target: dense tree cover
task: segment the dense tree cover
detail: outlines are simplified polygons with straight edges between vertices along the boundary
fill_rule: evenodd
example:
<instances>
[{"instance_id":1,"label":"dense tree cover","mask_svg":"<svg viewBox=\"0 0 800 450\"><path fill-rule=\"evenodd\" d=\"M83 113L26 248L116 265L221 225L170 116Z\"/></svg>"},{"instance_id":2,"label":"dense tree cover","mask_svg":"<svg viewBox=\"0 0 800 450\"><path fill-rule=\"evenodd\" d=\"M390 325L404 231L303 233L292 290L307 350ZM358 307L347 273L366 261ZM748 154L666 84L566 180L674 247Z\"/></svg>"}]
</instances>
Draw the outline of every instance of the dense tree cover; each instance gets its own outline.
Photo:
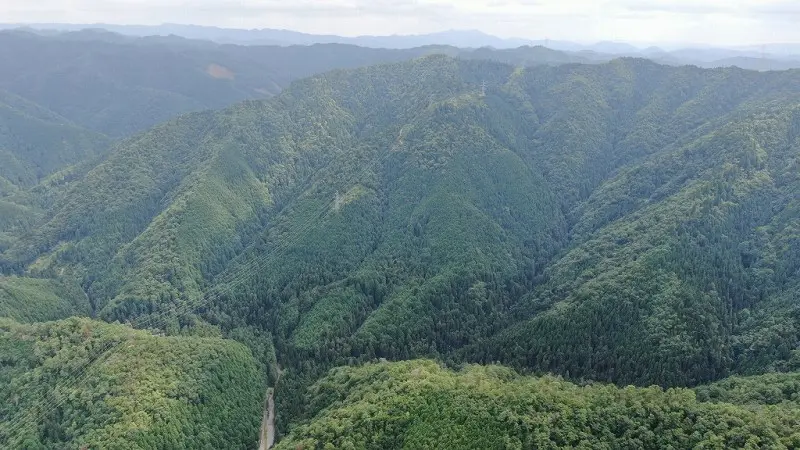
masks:
<instances>
[{"instance_id":1,"label":"dense tree cover","mask_svg":"<svg viewBox=\"0 0 800 450\"><path fill-rule=\"evenodd\" d=\"M791 408L797 408L800 401L800 373L794 372L787 373L771 373L762 375L745 377L735 376L707 385L700 386L695 389L698 398L704 401L732 403L747 405L781 405ZM793 371L800 367L795 359L793 366Z\"/></svg>"},{"instance_id":2,"label":"dense tree cover","mask_svg":"<svg viewBox=\"0 0 800 450\"><path fill-rule=\"evenodd\" d=\"M38 35L22 30L0 31L0 59L6 62L0 70L0 87L48 108L84 127L112 136L127 136L186 112L225 107L240 101L274 96L294 80L335 69L406 60L433 53L441 53L468 58L495 59L519 65L554 64L583 61L579 57L548 49L524 47L513 51L467 50L444 46L432 46L401 50L364 48L350 45L332 44L290 47L221 45L172 37L129 38L97 30L48 36Z\"/></svg>"},{"instance_id":3,"label":"dense tree cover","mask_svg":"<svg viewBox=\"0 0 800 450\"><path fill-rule=\"evenodd\" d=\"M47 176L59 170L105 152L109 144L108 139L103 135L83 129L66 119L42 107L0 89L0 163L0 176L6 181L18 186L31 187ZM0 195L4 196L10 192L0 187Z\"/></svg>"},{"instance_id":4,"label":"dense tree cover","mask_svg":"<svg viewBox=\"0 0 800 450\"><path fill-rule=\"evenodd\" d=\"M800 72L758 73L732 69L669 68L639 59L621 59L608 64L521 68L485 61L432 56L401 63L334 72L300 81L270 100L245 102L222 111L188 114L118 144L109 156L66 183L63 194L44 187L44 218L21 238L7 242L0 263L5 270L81 284L100 318L144 324L156 316L169 334L209 331L209 323L248 345L273 383L283 370L276 392L281 429L307 416L306 389L332 367L383 358L436 357L451 363L500 361L524 372L555 373L573 381L596 380L635 385L696 386L729 376L796 371L800 336L797 294L800 283L800 91ZM791 435L769 435L789 447ZM728 407L703 406L716 414Z\"/></svg>"},{"instance_id":5,"label":"dense tree cover","mask_svg":"<svg viewBox=\"0 0 800 450\"><path fill-rule=\"evenodd\" d=\"M0 87L46 107L87 128L113 136L130 135L185 112L222 107L250 98L261 98L277 93L292 80L335 68L412 58L420 53L412 51L385 51L348 46L283 47L248 47L226 46L180 39L108 39L109 33L87 31L80 40L69 35L41 36L22 31L5 31L0 34L0 59L6 62L0 70Z\"/></svg>"},{"instance_id":6,"label":"dense tree cover","mask_svg":"<svg viewBox=\"0 0 800 450\"><path fill-rule=\"evenodd\" d=\"M443 53L468 59L495 59L521 65L554 64L581 61L577 57L539 47L527 47L505 51L460 49L444 46L433 46L404 50L373 49L344 45L325 45L284 47L221 45L172 37L131 38L96 30L45 36L22 30L0 31L0 58L7 62L0 70L0 234L0 252L4 250L42 218L44 212L59 201L68 183L82 176L102 159L91 157L106 154L109 141L102 133L112 136L127 136L185 112L227 106L241 100L272 96L296 79L333 69L409 59L431 53ZM258 146L255 136L247 145ZM42 182L31 193L28 188Z\"/></svg>"},{"instance_id":7,"label":"dense tree cover","mask_svg":"<svg viewBox=\"0 0 800 450\"><path fill-rule=\"evenodd\" d=\"M109 139L102 135L82 128L47 109L0 89L0 251L4 251L18 236L26 231L41 218L46 205L32 189L38 184L47 182L50 177L59 178L58 172L73 170L74 166L86 163L106 153L109 148Z\"/></svg>"},{"instance_id":8,"label":"dense tree cover","mask_svg":"<svg viewBox=\"0 0 800 450\"><path fill-rule=\"evenodd\" d=\"M9 198L0 198L0 252L5 251L15 243L18 236L33 225L40 218L42 214L40 210L25 202L15 201ZM14 191L17 188L13 187Z\"/></svg>"},{"instance_id":9,"label":"dense tree cover","mask_svg":"<svg viewBox=\"0 0 800 450\"><path fill-rule=\"evenodd\" d=\"M340 83L339 102L367 120L361 141L374 143L376 167L356 164L354 181L342 164L316 178L312 189L263 239L232 265L231 273L254 277L255 286L220 302L234 319L248 313L248 323L261 322L275 334L280 359L310 374L320 362L347 363L349 358L444 356L466 345L463 357L483 361L504 360L526 369L626 383L690 385L719 378L734 370L767 368L744 354L758 349L744 341L768 338L744 336L744 316L774 303L793 304L790 285L776 277L774 286L757 279L775 273L750 260L744 246L767 247L784 280L796 280L795 220L797 183L796 158L796 74L756 74L734 70L668 69L638 60L624 60L600 67L580 66L518 71L435 60L437 79L443 89L459 91L451 82L464 83L465 94L452 94L437 103L425 67L393 66L390 73L377 68L324 77L327 83ZM435 99L411 120L405 118L415 90L378 90L408 79L420 80L420 95ZM782 354L768 361L778 370L797 344L797 333L783 333L763 345ZM491 79L508 81L485 98L475 95L480 79ZM337 193L358 192L355 202L347 196L334 215L325 199L334 200ZM369 101L353 101L361 95L383 98L379 111ZM751 321L764 328L747 333L776 333L761 320ZM378 124L382 117L392 118L383 137ZM755 242L752 233L767 233L770 220L775 231ZM795 326L790 311L779 327ZM523 196L518 199L508 189L519 188ZM377 90L364 95L363 85Z\"/></svg>"},{"instance_id":10,"label":"dense tree cover","mask_svg":"<svg viewBox=\"0 0 800 450\"><path fill-rule=\"evenodd\" d=\"M30 325L22 325L0 318L0 447L26 449L122 448L128 449L185 448L254 448L257 442L260 412L265 390L264 378L250 351L241 344L217 338L183 337L159 337L124 326L75 318L62 321Z\"/></svg>"},{"instance_id":11,"label":"dense tree cover","mask_svg":"<svg viewBox=\"0 0 800 450\"><path fill-rule=\"evenodd\" d=\"M0 317L9 317L20 322L37 322L63 319L72 316L88 316L91 311L90 304L84 293L78 285L52 279L39 279L11 276L13 277L0 277Z\"/></svg>"},{"instance_id":12,"label":"dense tree cover","mask_svg":"<svg viewBox=\"0 0 800 450\"><path fill-rule=\"evenodd\" d=\"M800 342L796 327L798 239L798 181L796 162L800 147L791 130L798 109L771 105L745 113L698 139L655 155L610 180L576 210L573 246L547 272L548 281L520 303L521 317L533 316L501 334L491 356L536 369L622 382L689 385L722 377L732 369L745 373L759 373L768 368L783 370Z\"/></svg>"},{"instance_id":13,"label":"dense tree cover","mask_svg":"<svg viewBox=\"0 0 800 450\"><path fill-rule=\"evenodd\" d=\"M242 104L218 114L202 113L172 121L126 143L74 185L47 223L6 253L44 274L69 270L86 286L99 311L110 301L123 307L108 317L126 318L181 299L198 300L217 273L222 284L204 297L221 297L220 321L261 326L297 350L318 352L334 346L332 354L403 357L415 354L446 354L560 302L571 305L584 281L631 289L635 300L661 295L667 302L709 294L691 320L719 319L730 334L730 315L772 295L743 291L752 280L742 270L766 272L740 251L697 241L696 233L725 235L725 245L738 244L758 227L776 250L780 276L791 282L795 268L792 232L796 114L792 92L797 73L758 74L736 70L672 69L639 60L622 60L599 66L567 66L521 70L492 63L433 57L409 63L338 72L300 82L272 101ZM636 326L615 324L634 344L642 342L632 330L658 323L648 305L644 316L616 314ZM719 376L719 367L706 367L686 383ZM661 381L661 373L629 374L629 381ZM524 363L561 372L573 369L531 360ZM718 266L708 248L734 260ZM602 372L598 367L578 367L577 376ZM702 348L709 352L719 335L712 331ZM620 346L612 327L599 333ZM493 86L484 98L479 85L485 80ZM562 305L537 320L568 311ZM763 208L768 197L782 213ZM349 340L346 351L333 342L342 338ZM611 279L612 272L641 282ZM564 332L571 339L578 348L578 333ZM665 271L661 279L652 275L655 266ZM518 301L536 284L543 286Z\"/></svg>"},{"instance_id":14,"label":"dense tree cover","mask_svg":"<svg viewBox=\"0 0 800 450\"><path fill-rule=\"evenodd\" d=\"M594 384L580 386L552 377L535 378L522 377L502 366L469 366L457 372L450 371L431 361L408 362L371 364L362 367L336 369L312 386L306 394L310 419L297 426L276 448L281 449L310 449L333 448L349 449L506 448L528 449L573 448L628 448L635 449L692 448L712 449L735 448L796 448L800 443L800 409L792 407L700 402L690 389L639 388Z\"/></svg>"}]
</instances>

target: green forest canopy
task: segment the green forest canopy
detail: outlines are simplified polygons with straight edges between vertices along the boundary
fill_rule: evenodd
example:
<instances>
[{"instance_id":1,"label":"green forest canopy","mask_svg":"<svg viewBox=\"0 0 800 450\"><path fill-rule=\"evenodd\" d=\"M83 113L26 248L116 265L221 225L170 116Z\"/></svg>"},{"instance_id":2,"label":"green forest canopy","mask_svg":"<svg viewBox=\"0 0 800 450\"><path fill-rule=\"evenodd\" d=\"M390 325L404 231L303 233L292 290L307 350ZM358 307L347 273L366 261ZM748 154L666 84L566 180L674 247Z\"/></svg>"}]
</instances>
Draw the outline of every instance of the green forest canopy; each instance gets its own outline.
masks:
<instances>
[{"instance_id":1,"label":"green forest canopy","mask_svg":"<svg viewBox=\"0 0 800 450\"><path fill-rule=\"evenodd\" d=\"M659 447L670 436L683 446L764 446L796 446L796 372L800 366L800 169L800 73L666 67L638 59L619 59L607 64L521 68L484 60L430 56L400 63L337 71L298 81L270 100L242 102L221 111L186 114L109 147L108 153L55 173L32 189L0 179L7 209L20 218L0 225L0 266L16 290L0 298L3 314L21 321L49 320L87 312L105 320L156 328L172 337L140 335L161 358L147 363L166 373L224 374L213 388L187 374L188 386L199 385L234 412L218 420L184 397L168 398L167 424L147 428L135 440L145 447L163 438L178 441L202 428L221 443L230 418L241 413L250 421L231 429L241 446L252 446L263 400L263 381L242 379L256 373L277 385L278 423L287 443L362 447L407 445L421 447L462 436L525 447L537 442L574 447L591 438L616 446ZM11 372L19 386L45 373L25 350L18 330L64 329L87 364L92 350L70 323L105 330L100 322L72 322L6 326ZM28 435L6 434L7 441L59 445L71 439L110 438L108 426L76 432L55 416ZM526 373L561 375L567 380L520 377L509 369L473 367L457 375L426 361L330 370L383 358L403 360L423 357L455 364L500 362ZM386 388L398 410L430 419L416 421L389 414L364 391ZM579 404L575 422L526 425L526 421ZM221 347L237 367L197 366ZM468 381L498 409L481 411L471 393L457 387ZM590 382L693 388L697 390L622 389ZM490 428L498 435L478 434L488 411L502 413ZM138 333L123 325L108 325L108 335ZM105 423L125 430L131 424L125 416ZM658 414L658 422L650 422L633 405ZM135 381L149 387L145 372L134 372ZM147 404L132 404L125 414L136 414ZM191 359L176 356L171 348L185 349ZM424 371L421 390L412 373ZM53 372L41 389L59 381ZM544 410L529 409L530 403L544 402ZM339 377L356 380L336 388ZM217 333L213 339L186 336ZM538 388L553 391L544 400Z\"/></svg>"},{"instance_id":2,"label":"green forest canopy","mask_svg":"<svg viewBox=\"0 0 800 450\"><path fill-rule=\"evenodd\" d=\"M265 386L262 372L248 349L241 344L217 338L153 336L147 332L91 320L71 318L63 321L24 325L0 318L0 356L0 447L35 449L110 448L213 448L250 449L257 438Z\"/></svg>"},{"instance_id":3,"label":"green forest canopy","mask_svg":"<svg viewBox=\"0 0 800 450\"><path fill-rule=\"evenodd\" d=\"M727 448L795 448L800 445L800 409L795 401L769 406L762 403L740 404L741 398L731 398L736 403L711 403L698 400L694 392L687 389L636 388L594 384L578 386L550 376L541 378L522 377L507 368L496 366L469 366L457 372L443 368L433 361L420 360L395 363L370 364L361 367L336 369L312 386L307 394L312 420L297 427L277 445L276 449L358 449L367 448L396 449L460 448L489 449L628 448L635 449L684 448L720 449Z\"/></svg>"}]
</instances>

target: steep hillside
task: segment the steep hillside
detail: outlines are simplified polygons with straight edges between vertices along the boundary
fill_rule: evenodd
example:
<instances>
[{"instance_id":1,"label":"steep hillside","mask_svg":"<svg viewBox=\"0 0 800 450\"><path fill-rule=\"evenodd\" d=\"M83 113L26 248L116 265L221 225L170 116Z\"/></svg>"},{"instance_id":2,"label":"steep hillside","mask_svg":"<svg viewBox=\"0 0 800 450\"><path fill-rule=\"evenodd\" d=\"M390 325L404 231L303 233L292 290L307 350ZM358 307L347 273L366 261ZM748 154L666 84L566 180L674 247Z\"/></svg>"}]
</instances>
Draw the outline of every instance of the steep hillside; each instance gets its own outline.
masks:
<instances>
[{"instance_id":1,"label":"steep hillside","mask_svg":"<svg viewBox=\"0 0 800 450\"><path fill-rule=\"evenodd\" d=\"M2 318L0 325L0 446L4 448L215 448L248 449L255 447L258 437L258 421L264 393L263 378L250 352L240 344L216 338L184 337L158 337L120 325L111 325L86 319L75 319L31 325L20 325Z\"/></svg>"},{"instance_id":2,"label":"steep hillside","mask_svg":"<svg viewBox=\"0 0 800 450\"><path fill-rule=\"evenodd\" d=\"M540 370L633 383L692 384L724 376L733 366L748 373L781 368L791 356L800 338L794 323L800 252L798 229L800 180L797 169L800 144L796 138L800 109L772 102L742 111L712 130L704 130L698 138L667 148L615 174L573 212L572 242L567 252L546 270L547 281L520 303L520 317L528 318L502 334L489 356ZM608 361L625 361L623 366Z\"/></svg>"},{"instance_id":3,"label":"steep hillside","mask_svg":"<svg viewBox=\"0 0 800 450\"><path fill-rule=\"evenodd\" d=\"M84 164L104 155L110 147L110 140L103 135L86 130L45 108L0 89L0 253L12 244L16 237L27 230L42 217L46 205L41 197L29 190L59 172L71 172L76 165Z\"/></svg>"},{"instance_id":4,"label":"steep hillside","mask_svg":"<svg viewBox=\"0 0 800 450\"><path fill-rule=\"evenodd\" d=\"M88 316L90 312L90 303L79 286L50 279L39 279L19 277L0 277L0 317L9 317L20 322L31 322L57 320L73 316Z\"/></svg>"},{"instance_id":5,"label":"steep hillside","mask_svg":"<svg viewBox=\"0 0 800 450\"><path fill-rule=\"evenodd\" d=\"M38 276L58 276L81 284L100 318L144 323L154 315L172 315L170 333L208 321L250 346L275 380L279 363L285 370L275 394L283 431L309 410L301 400L308 386L333 367L380 358L436 357L451 362L502 362L524 371L556 373L574 381L596 380L635 385L694 386L729 376L796 370L800 337L797 294L800 283L800 90L800 72L761 73L738 70L664 67L644 60L620 59L607 64L520 68L492 62L432 56L401 63L334 72L299 81L273 99L239 104L223 111L184 115L123 143L101 163L70 184L63 198L38 226L3 252L3 269Z\"/></svg>"},{"instance_id":6,"label":"steep hillside","mask_svg":"<svg viewBox=\"0 0 800 450\"><path fill-rule=\"evenodd\" d=\"M0 69L0 87L48 108L84 127L115 137L131 135L186 112L222 108L243 100L265 98L276 94L295 80L331 70L407 60L436 52L471 59L492 59L519 65L558 64L583 61L578 57L540 47L501 51L487 49L471 50L445 46L425 46L401 50L368 48L339 44L282 47L221 45L172 37L129 38L97 30L42 36L20 30L0 31L0 59L6 62Z\"/></svg>"},{"instance_id":7,"label":"steep hillside","mask_svg":"<svg viewBox=\"0 0 800 450\"><path fill-rule=\"evenodd\" d=\"M797 277L798 108L797 73L759 74L735 70L669 69L639 60L623 60L602 66L569 66L521 71L485 63L461 63L434 58L424 66L396 66L388 73L372 68L322 79L339 87L335 99L366 124L359 139L374 148L369 164L353 164L354 156L316 175L313 184L219 280L235 279L219 301L223 321L259 323L274 334L280 355L306 373L325 360L344 364L349 358L444 356L464 347L458 358L505 361L521 368L624 383L690 385L720 378L732 372L755 373L766 368L783 370L798 342L793 318ZM425 89L439 89L408 118L409 103L432 94ZM366 94L364 86L404 86ZM485 80L492 87L483 98L478 86ZM409 78L418 81L418 90L405 84ZM359 100L374 94L382 103Z\"/></svg>"},{"instance_id":8,"label":"steep hillside","mask_svg":"<svg viewBox=\"0 0 800 450\"><path fill-rule=\"evenodd\" d=\"M695 388L698 398L704 401L733 403L747 405L781 405L791 408L796 408L800 402L800 373L796 372L788 373L771 373L763 375L744 377L734 376L709 385L702 386ZM800 360L796 359L792 362L792 370L800 368Z\"/></svg>"},{"instance_id":9,"label":"steep hillside","mask_svg":"<svg viewBox=\"0 0 800 450\"><path fill-rule=\"evenodd\" d=\"M308 113L307 106L300 103L285 109L277 103L246 103L220 114L205 113L187 116L159 127L127 144L73 185L51 219L9 252L33 262L28 269L40 274L67 273L84 283L98 311L117 296L132 300L130 315L137 313L136 303L156 302L185 301L200 296L207 279L223 269L227 261L243 248L268 211L279 208L307 177L327 160L328 156L318 151L320 145L332 148L343 147L346 136L331 134L313 122L298 125L292 118ZM346 122L348 118L335 112L319 109L332 121ZM53 250L34 261L30 256L42 249Z\"/></svg>"},{"instance_id":10,"label":"steep hillside","mask_svg":"<svg viewBox=\"0 0 800 450\"><path fill-rule=\"evenodd\" d=\"M24 187L31 187L47 176L59 170L105 152L110 142L105 136L83 129L66 119L40 106L12 94L0 90L0 180L0 198L12 193L8 184Z\"/></svg>"},{"instance_id":11,"label":"steep hillside","mask_svg":"<svg viewBox=\"0 0 800 450\"><path fill-rule=\"evenodd\" d=\"M278 443L277 449L355 448L459 448L463 449L514 448L556 449L565 448L793 448L800 444L800 413L795 405L775 406L711 403L698 401L692 391L684 389L624 388L602 385L578 386L552 377L536 378L522 377L501 366L470 366L458 372L449 371L430 361L397 362L334 370L308 390L311 418Z\"/></svg>"},{"instance_id":12,"label":"steep hillside","mask_svg":"<svg viewBox=\"0 0 800 450\"><path fill-rule=\"evenodd\" d=\"M261 98L276 94L292 80L335 68L412 58L419 54L412 51L384 51L339 45L289 48L220 46L208 43L197 44L190 41L154 41L149 39L109 40L105 34L89 32L85 39L71 39L67 36L46 37L20 31L0 32L0 57L6 62L0 70L0 87L42 105L87 128L113 136L125 136L148 128L182 113L226 106L249 98Z\"/></svg>"}]
</instances>

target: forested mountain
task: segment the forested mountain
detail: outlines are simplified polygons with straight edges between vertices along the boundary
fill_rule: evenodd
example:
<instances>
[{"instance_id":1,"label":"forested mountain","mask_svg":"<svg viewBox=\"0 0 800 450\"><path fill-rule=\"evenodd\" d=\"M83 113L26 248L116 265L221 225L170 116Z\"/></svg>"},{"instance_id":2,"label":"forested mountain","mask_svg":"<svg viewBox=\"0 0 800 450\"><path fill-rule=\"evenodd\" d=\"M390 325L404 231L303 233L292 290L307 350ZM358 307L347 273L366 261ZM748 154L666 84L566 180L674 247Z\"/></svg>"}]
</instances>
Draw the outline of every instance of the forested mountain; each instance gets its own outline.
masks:
<instances>
[{"instance_id":1,"label":"forested mountain","mask_svg":"<svg viewBox=\"0 0 800 450\"><path fill-rule=\"evenodd\" d=\"M583 61L571 55L538 47L527 47L506 51L457 49L453 47L434 46L404 50L372 49L340 44L284 47L219 45L212 42L189 40L175 36L134 38L96 29L43 36L24 30L0 31L0 57L6 62L0 69L0 234L0 252L9 247L15 238L41 217L44 209L58 201L67 184L100 162L114 139L129 136L183 113L224 107L248 99L265 98L276 94L293 80L333 69L412 59L427 54L447 54L468 59L493 59L520 65L557 64Z\"/></svg>"},{"instance_id":2,"label":"forested mountain","mask_svg":"<svg viewBox=\"0 0 800 450\"><path fill-rule=\"evenodd\" d=\"M8 317L20 322L36 322L62 319L74 316L88 316L91 311L88 299L78 284L60 280L35 278L15 277L0 277L0 317Z\"/></svg>"},{"instance_id":3,"label":"forested mountain","mask_svg":"<svg viewBox=\"0 0 800 450\"><path fill-rule=\"evenodd\" d=\"M5 62L0 70L0 87L50 109L89 129L113 136L124 136L147 128L185 112L224 107L239 101L273 95L294 79L339 67L352 67L365 64L406 59L416 55L402 52L374 50L348 46L323 46L290 48L222 46L179 39L111 39L108 33L84 31L81 39L73 39L72 34L47 37L19 31L0 32L0 57Z\"/></svg>"},{"instance_id":4,"label":"forested mountain","mask_svg":"<svg viewBox=\"0 0 800 450\"><path fill-rule=\"evenodd\" d=\"M552 51L568 56L574 60L605 61L620 57L642 57L667 65L696 65L700 67L713 68L734 66L750 70L784 70L800 68L800 44L771 44L733 48L697 45L680 48L667 44L665 48L651 46L646 48L622 42L603 41L591 44L547 39L537 40L513 38L506 39L486 34L476 30L453 30L417 35L365 36L351 37L331 35L315 35L288 30L266 29L242 29L173 24L153 25L77 24L0 24L0 30L18 29L46 36L61 36L71 39L96 39L99 32L103 33L106 39L118 42L144 37L151 42L175 42L178 37L201 41L250 46L309 46L317 44L340 44L379 49L413 49L430 46L445 46L462 49L458 53L489 50L492 54L496 48L502 54L526 47L546 47Z\"/></svg>"},{"instance_id":5,"label":"forested mountain","mask_svg":"<svg viewBox=\"0 0 800 450\"><path fill-rule=\"evenodd\" d=\"M800 369L800 169L800 73L669 67L630 57L606 63L524 67L471 58L433 55L398 63L335 71L298 81L271 99L242 102L221 111L186 114L116 144L104 159L77 173L27 230L7 243L0 265L11 281L45 277L83 290L95 317L186 335L215 331L244 343L276 389L279 425L288 446L345 445L348 438L356 448L407 445L423 447L460 435L514 445L586 446L593 438L609 446L658 447L671 438L683 446L744 446L752 436L761 447L796 447L798 419L792 405L752 406L796 401L795 371ZM606 386L581 387L551 378L521 378L506 369L488 367L454 374L425 361L329 370L382 358L398 360L433 357L449 364L501 362L528 374L552 373L579 384L597 381L644 386L697 387L698 402L689 390L622 389ZM576 404L586 411L571 423L521 423L516 416L536 421ZM744 391L760 382L773 387L774 403ZM496 434L472 435L488 417ZM389 401L376 403L375 390L387 391ZM493 410L474 406L489 397ZM12 317L31 321L25 310Z\"/></svg>"},{"instance_id":6,"label":"forested mountain","mask_svg":"<svg viewBox=\"0 0 800 450\"><path fill-rule=\"evenodd\" d=\"M777 404L737 397L727 404L697 400L708 397L704 392L697 395L688 389L624 388L594 384L579 386L552 377L536 378L521 377L509 369L498 366L470 366L458 372L444 369L432 361L373 364L357 368L342 368L332 372L308 390L310 421L298 427L275 448L282 449L311 448L382 448L530 448L541 449L574 448L583 449L616 448L796 448L800 443L800 409L795 400ZM759 388L781 390L777 379Z\"/></svg>"},{"instance_id":7,"label":"forested mountain","mask_svg":"<svg viewBox=\"0 0 800 450\"><path fill-rule=\"evenodd\" d=\"M250 449L256 439L265 384L260 368L246 347L240 344L212 337L159 337L125 327L84 319L74 319L30 325L22 325L0 318L0 419L0 445L4 448L47 449L100 448L214 448Z\"/></svg>"},{"instance_id":8,"label":"forested mountain","mask_svg":"<svg viewBox=\"0 0 800 450\"><path fill-rule=\"evenodd\" d=\"M115 137L130 135L186 112L225 107L242 100L264 98L274 95L294 80L338 68L349 68L384 62L401 61L432 53L461 54L470 58L496 58L517 64L556 64L582 61L577 57L544 48L497 52L490 50L471 51L444 46L419 47L405 50L377 49L340 44L283 47L222 45L173 37L132 38L98 30L86 30L50 36L43 36L20 30L0 31L0 58L5 62L0 69L0 88L43 106L86 128Z\"/></svg>"},{"instance_id":9,"label":"forested mountain","mask_svg":"<svg viewBox=\"0 0 800 450\"><path fill-rule=\"evenodd\" d=\"M101 134L83 129L65 118L29 101L4 91L0 91L0 178L0 197L9 193L9 189L1 186L10 184L20 187L30 187L38 183L45 177L59 170L103 153L109 147L109 140Z\"/></svg>"},{"instance_id":10,"label":"forested mountain","mask_svg":"<svg viewBox=\"0 0 800 450\"><path fill-rule=\"evenodd\" d=\"M5 250L17 235L30 227L42 214L46 197L30 191L40 184L51 184L57 180L63 180L74 171L76 165L87 164L105 154L110 149L110 140L104 135L84 129L52 111L5 91L0 90L0 251ZM38 189L40 193L50 188L43 186Z\"/></svg>"}]
</instances>

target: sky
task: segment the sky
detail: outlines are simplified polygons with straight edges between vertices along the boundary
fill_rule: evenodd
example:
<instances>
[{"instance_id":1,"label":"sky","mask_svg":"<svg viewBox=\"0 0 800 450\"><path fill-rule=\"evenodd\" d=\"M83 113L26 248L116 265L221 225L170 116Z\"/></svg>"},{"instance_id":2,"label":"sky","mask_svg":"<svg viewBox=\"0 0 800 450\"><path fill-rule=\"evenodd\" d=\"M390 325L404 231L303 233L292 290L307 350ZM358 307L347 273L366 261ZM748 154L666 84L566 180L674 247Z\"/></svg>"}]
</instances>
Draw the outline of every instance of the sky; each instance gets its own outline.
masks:
<instances>
[{"instance_id":1,"label":"sky","mask_svg":"<svg viewBox=\"0 0 800 450\"><path fill-rule=\"evenodd\" d=\"M454 29L474 29L502 37L569 40L583 42L609 40L636 43L689 43L727 46L772 43L800 43L800 0L458 0L454 1L436 0L0 0L0 23L102 23L156 25L162 23L209 25L232 28L279 28L318 34L360 35L417 34Z\"/></svg>"}]
</instances>

